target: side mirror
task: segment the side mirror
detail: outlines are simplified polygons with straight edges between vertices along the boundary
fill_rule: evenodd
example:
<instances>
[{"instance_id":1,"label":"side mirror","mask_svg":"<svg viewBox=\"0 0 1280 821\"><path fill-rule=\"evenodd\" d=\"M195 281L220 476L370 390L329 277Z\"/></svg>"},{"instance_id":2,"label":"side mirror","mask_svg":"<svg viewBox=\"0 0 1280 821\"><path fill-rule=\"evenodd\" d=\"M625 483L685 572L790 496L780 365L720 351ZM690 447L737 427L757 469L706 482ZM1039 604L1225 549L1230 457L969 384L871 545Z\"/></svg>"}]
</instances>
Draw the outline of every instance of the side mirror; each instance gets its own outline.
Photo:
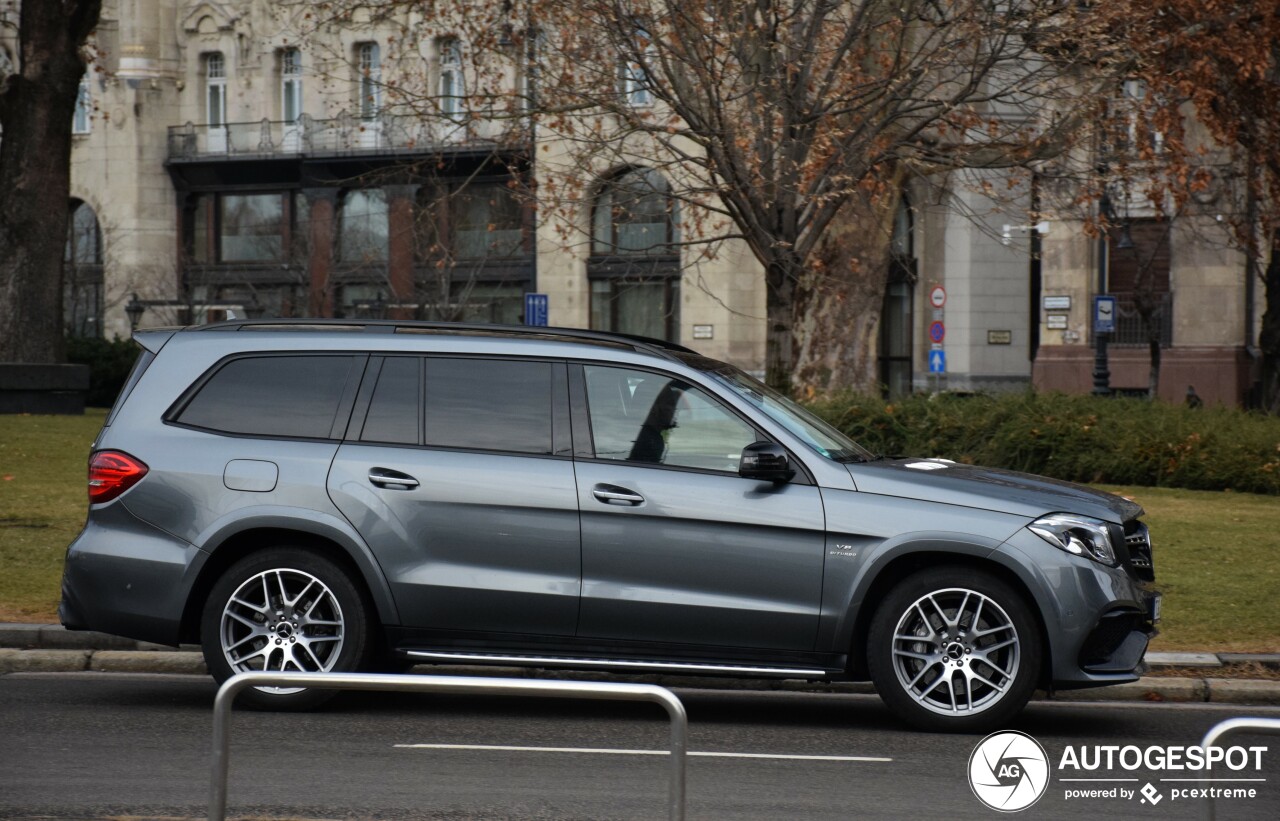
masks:
<instances>
[{"instance_id":1,"label":"side mirror","mask_svg":"<svg viewBox=\"0 0 1280 821\"><path fill-rule=\"evenodd\" d=\"M795 476L795 471L789 467L789 459L786 451L782 446L772 442L760 441L747 446L742 451L739 467L739 475L744 478L780 483L789 481Z\"/></svg>"}]
</instances>

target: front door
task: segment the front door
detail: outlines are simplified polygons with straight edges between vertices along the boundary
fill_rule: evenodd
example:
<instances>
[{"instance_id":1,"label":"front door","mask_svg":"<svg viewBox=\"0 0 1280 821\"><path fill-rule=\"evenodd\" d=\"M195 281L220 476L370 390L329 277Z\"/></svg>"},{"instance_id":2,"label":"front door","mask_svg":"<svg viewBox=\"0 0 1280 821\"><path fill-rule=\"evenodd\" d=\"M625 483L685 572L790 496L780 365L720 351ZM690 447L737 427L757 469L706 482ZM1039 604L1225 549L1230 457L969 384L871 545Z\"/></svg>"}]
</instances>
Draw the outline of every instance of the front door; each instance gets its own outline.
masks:
<instances>
[{"instance_id":1,"label":"front door","mask_svg":"<svg viewBox=\"0 0 1280 821\"><path fill-rule=\"evenodd\" d=\"M820 608L824 550L824 515L818 488L800 479L782 485L745 479L736 474L742 448L767 437L711 395L677 378L647 370L585 365L575 375L574 403L588 405L591 454L580 453L575 467L582 524L583 587L578 636L741 648L811 650L815 641ZM575 406L575 435L588 420Z\"/></svg>"},{"instance_id":2,"label":"front door","mask_svg":"<svg viewBox=\"0 0 1280 821\"><path fill-rule=\"evenodd\" d=\"M405 356L388 356L371 362L348 436L335 457L329 476L330 496L369 544L391 585L403 625L412 627L502 634L574 635L581 582L578 507L568 437L565 365L543 361Z\"/></svg>"}]
</instances>

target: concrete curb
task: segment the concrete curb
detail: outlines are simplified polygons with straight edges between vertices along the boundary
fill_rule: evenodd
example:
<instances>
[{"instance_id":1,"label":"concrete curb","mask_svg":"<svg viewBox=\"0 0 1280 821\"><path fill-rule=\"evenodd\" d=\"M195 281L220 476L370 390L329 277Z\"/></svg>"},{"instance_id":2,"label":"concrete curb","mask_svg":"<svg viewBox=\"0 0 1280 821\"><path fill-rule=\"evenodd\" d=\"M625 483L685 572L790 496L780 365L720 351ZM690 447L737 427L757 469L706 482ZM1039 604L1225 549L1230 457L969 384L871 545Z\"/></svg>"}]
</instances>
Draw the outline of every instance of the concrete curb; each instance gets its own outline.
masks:
<instances>
[{"instance_id":1,"label":"concrete curb","mask_svg":"<svg viewBox=\"0 0 1280 821\"><path fill-rule=\"evenodd\" d=\"M0 624L0 674L27 672L68 672L145 673L208 675L199 646L187 645L176 648L91 632L68 631L56 624ZM1204 670L1204 677L1144 677L1136 682L1091 689L1056 692L1052 697L1039 692L1036 699L1065 702L1135 701L1151 703L1209 703L1255 705L1280 705L1280 681L1213 677L1214 670L1231 664L1254 663L1280 669L1280 654L1147 653L1149 667ZM499 676L556 680L621 681L651 683L673 688L740 691L764 691L851 694L875 694L874 686L867 682L816 682L794 679L719 678L678 675L646 674L624 676L588 671L470 666L419 665L413 671L424 674Z\"/></svg>"}]
</instances>

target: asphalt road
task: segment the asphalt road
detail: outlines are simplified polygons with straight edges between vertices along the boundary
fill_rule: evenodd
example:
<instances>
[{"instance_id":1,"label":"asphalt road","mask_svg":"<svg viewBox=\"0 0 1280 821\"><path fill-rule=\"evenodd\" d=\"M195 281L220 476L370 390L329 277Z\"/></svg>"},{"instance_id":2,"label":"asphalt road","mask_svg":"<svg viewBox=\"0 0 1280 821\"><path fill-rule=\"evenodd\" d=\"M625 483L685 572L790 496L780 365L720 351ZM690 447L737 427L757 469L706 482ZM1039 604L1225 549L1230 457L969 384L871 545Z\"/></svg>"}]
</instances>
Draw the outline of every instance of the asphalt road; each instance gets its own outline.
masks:
<instances>
[{"instance_id":1,"label":"asphalt road","mask_svg":"<svg viewBox=\"0 0 1280 821\"><path fill-rule=\"evenodd\" d=\"M530 819L657 819L665 816L667 757L659 755L397 746L417 744L627 750L663 750L667 740L666 715L657 705L390 694L346 694L329 707L312 714L235 713L229 798L231 815L319 818ZM690 714L690 750L765 755L770 757L691 757L688 771L689 819L997 818L1002 816L979 805L967 782L967 762L979 737L912 733L900 727L875 697L821 694L678 691ZM203 817L208 804L213 684L202 677L87 674L16 674L0 677L0 817L97 818L127 816ZM1239 707L1108 704L1033 703L1014 726L1042 742L1054 767L1048 791L1022 818L1200 818L1204 808L1196 801L1163 797L1156 806L1118 798L1067 800L1058 764L1065 745L1195 744L1216 721L1243 714ZM1251 736L1237 743L1268 747L1262 771L1223 774L1267 779L1250 783L1258 797L1218 802L1220 819L1280 819L1280 737ZM1151 781L1163 792L1192 785L1158 781L1162 774L1143 770L1090 773L1137 778L1130 790ZM1258 708L1248 713L1280 718L1280 708ZM780 756L832 756L834 761Z\"/></svg>"}]
</instances>

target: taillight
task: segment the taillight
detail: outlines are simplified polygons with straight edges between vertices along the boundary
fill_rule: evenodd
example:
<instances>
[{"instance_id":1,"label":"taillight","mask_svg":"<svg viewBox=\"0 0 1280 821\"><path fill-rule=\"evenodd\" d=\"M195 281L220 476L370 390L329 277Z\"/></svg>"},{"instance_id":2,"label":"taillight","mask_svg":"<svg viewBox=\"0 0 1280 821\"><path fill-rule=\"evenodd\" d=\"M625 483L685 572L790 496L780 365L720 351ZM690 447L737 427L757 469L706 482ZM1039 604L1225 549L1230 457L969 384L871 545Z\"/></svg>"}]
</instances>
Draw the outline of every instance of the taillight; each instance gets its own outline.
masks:
<instances>
[{"instance_id":1,"label":"taillight","mask_svg":"<svg viewBox=\"0 0 1280 821\"><path fill-rule=\"evenodd\" d=\"M143 478L148 471L147 465L123 452L107 450L95 453L91 456L88 472L88 483L89 499L91 504L105 503L119 496Z\"/></svg>"}]
</instances>

